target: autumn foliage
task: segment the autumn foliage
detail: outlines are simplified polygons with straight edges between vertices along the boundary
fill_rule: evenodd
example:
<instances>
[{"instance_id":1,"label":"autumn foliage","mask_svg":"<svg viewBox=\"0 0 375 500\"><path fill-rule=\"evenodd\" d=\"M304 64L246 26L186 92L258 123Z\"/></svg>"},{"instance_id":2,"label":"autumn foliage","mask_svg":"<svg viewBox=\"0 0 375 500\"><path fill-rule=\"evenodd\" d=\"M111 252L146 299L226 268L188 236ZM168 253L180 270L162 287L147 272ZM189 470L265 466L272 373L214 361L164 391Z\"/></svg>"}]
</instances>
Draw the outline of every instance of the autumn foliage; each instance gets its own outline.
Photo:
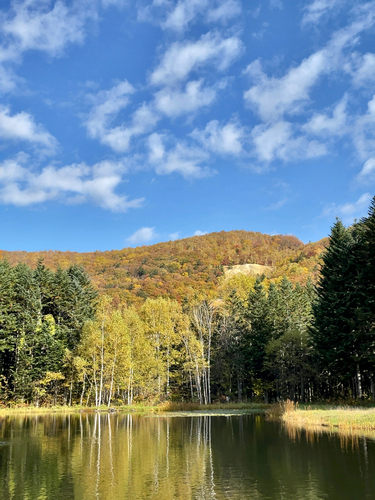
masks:
<instances>
[{"instance_id":1,"label":"autumn foliage","mask_svg":"<svg viewBox=\"0 0 375 500\"><path fill-rule=\"evenodd\" d=\"M12 265L23 261L34 269L39 259L43 259L44 265L51 269L66 268L74 264L83 266L94 284L99 290L112 296L115 301L124 301L135 304L142 304L146 298L169 297L180 301L217 296L219 279L224 273L224 266L230 266L250 263L272 266L271 279L286 276L294 283L305 283L309 275L314 281L319 271L319 258L327 243L327 239L314 243L304 244L295 236L268 235L257 232L237 231L215 233L146 246L101 252L97 251L88 253L52 251L32 252L17 251L13 252L0 251L0 259L7 259Z\"/></svg>"}]
</instances>

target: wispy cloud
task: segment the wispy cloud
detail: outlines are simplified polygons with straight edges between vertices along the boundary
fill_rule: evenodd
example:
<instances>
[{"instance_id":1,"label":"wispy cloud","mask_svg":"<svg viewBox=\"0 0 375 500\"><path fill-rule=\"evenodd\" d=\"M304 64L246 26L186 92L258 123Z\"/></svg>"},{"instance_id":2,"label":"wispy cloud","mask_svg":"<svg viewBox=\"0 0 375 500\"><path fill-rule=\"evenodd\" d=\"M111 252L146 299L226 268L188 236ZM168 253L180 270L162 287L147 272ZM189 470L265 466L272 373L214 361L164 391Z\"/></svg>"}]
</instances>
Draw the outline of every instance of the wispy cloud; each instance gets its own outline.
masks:
<instances>
[{"instance_id":1,"label":"wispy cloud","mask_svg":"<svg viewBox=\"0 0 375 500\"><path fill-rule=\"evenodd\" d=\"M253 147L252 154L255 158L266 166L275 160L281 160L286 162L317 157L327 153L326 146L318 141L309 139L306 135L298 133L298 128L289 122L284 121L280 121L276 123L261 124L254 127L251 133L252 147Z\"/></svg>"},{"instance_id":2,"label":"wispy cloud","mask_svg":"<svg viewBox=\"0 0 375 500\"><path fill-rule=\"evenodd\" d=\"M337 216L342 218L345 223L351 223L354 219L365 215L370 202L372 198L371 193L363 193L356 202L349 202L342 205L336 205L335 203L331 203L325 206L322 213L323 216Z\"/></svg>"},{"instance_id":3,"label":"wispy cloud","mask_svg":"<svg viewBox=\"0 0 375 500\"><path fill-rule=\"evenodd\" d=\"M180 239L180 233L178 232L174 232L169 235L169 237L171 241L176 241L174 240Z\"/></svg>"},{"instance_id":4,"label":"wispy cloud","mask_svg":"<svg viewBox=\"0 0 375 500\"><path fill-rule=\"evenodd\" d=\"M156 232L155 231L155 227L142 227L131 235L131 236L127 238L127 241L132 244L138 244L147 243L157 238L158 236Z\"/></svg>"},{"instance_id":5,"label":"wispy cloud","mask_svg":"<svg viewBox=\"0 0 375 500\"><path fill-rule=\"evenodd\" d=\"M355 118L355 125L353 129L353 133L354 143L359 157L363 160L367 160L375 155L375 95L368 103L366 112L364 114L360 115Z\"/></svg>"},{"instance_id":6,"label":"wispy cloud","mask_svg":"<svg viewBox=\"0 0 375 500\"><path fill-rule=\"evenodd\" d=\"M85 22L90 18L96 17L95 4L87 1L75 2L69 6L64 2L60 1L53 4L43 0L13 1L11 4L12 8L8 12L3 19L2 30L10 41L6 53L3 48L3 56L14 59L22 53L28 50L39 50L47 52L53 56L60 55L67 44L82 42L85 36Z\"/></svg>"},{"instance_id":7,"label":"wispy cloud","mask_svg":"<svg viewBox=\"0 0 375 500\"><path fill-rule=\"evenodd\" d=\"M277 121L286 114L294 114L303 109L303 105L309 100L311 90L321 77L339 69L343 63L343 50L357 42L359 34L372 27L375 21L375 11L371 8L361 10L356 20L348 26L334 33L330 41L325 47L303 60L299 66L290 68L282 78L269 77L264 73L259 59L251 63L247 68L246 73L252 78L255 83L244 95L245 101L263 121Z\"/></svg>"},{"instance_id":8,"label":"wispy cloud","mask_svg":"<svg viewBox=\"0 0 375 500\"><path fill-rule=\"evenodd\" d=\"M315 0L304 8L304 14L302 20L302 25L310 24L315 24L320 21L321 17L329 13L334 9L339 9L347 0Z\"/></svg>"},{"instance_id":9,"label":"wispy cloud","mask_svg":"<svg viewBox=\"0 0 375 500\"><path fill-rule=\"evenodd\" d=\"M356 87L360 87L366 85L371 85L375 80L375 54L371 53L367 53L362 56L358 54L354 56L354 60L353 63L348 65L349 70L353 77L353 82Z\"/></svg>"},{"instance_id":10,"label":"wispy cloud","mask_svg":"<svg viewBox=\"0 0 375 500\"><path fill-rule=\"evenodd\" d=\"M323 136L332 135L342 135L348 132L347 127L347 113L346 111L348 99L347 95L344 96L334 107L330 117L328 114L315 112L312 117L302 128L302 129L310 134L318 136L325 135Z\"/></svg>"},{"instance_id":11,"label":"wispy cloud","mask_svg":"<svg viewBox=\"0 0 375 500\"><path fill-rule=\"evenodd\" d=\"M375 181L375 158L371 158L365 162L362 169L359 173L356 178L357 181L361 183L366 184L374 183Z\"/></svg>"},{"instance_id":12,"label":"wispy cloud","mask_svg":"<svg viewBox=\"0 0 375 500\"><path fill-rule=\"evenodd\" d=\"M131 208L138 208L142 206L144 199L142 198L131 200L126 196L117 194L115 190L123 181L122 174L125 166L120 162L102 161L91 166L81 163L58 167L54 165L47 165L42 170L38 170L28 155L21 153L14 158L6 160L0 164L0 203L21 206L27 206L52 200L78 204L83 203L92 203L113 212L125 212Z\"/></svg>"},{"instance_id":13,"label":"wispy cloud","mask_svg":"<svg viewBox=\"0 0 375 500\"><path fill-rule=\"evenodd\" d=\"M20 141L25 141L41 149L46 153L53 154L57 147L58 143L56 139L39 124L36 124L34 118L29 113L23 112L17 113L12 115L9 107L0 105L0 136L3 140Z\"/></svg>"},{"instance_id":14,"label":"wispy cloud","mask_svg":"<svg viewBox=\"0 0 375 500\"><path fill-rule=\"evenodd\" d=\"M351 97L350 91L346 92L341 99L332 106L320 111L312 110L311 93L321 81L322 77L336 77L339 72L352 74L354 81L363 81L370 77L373 60L371 54L361 60L359 56L353 56L352 49L358 42L359 36L375 24L375 2L370 2L351 9L352 20L350 24L334 32L326 45L303 60L299 65L291 67L281 76L267 76L260 59L254 60L244 71L252 80L253 84L244 94L245 101L261 122L253 127L250 135L252 154L257 161L256 170L262 170L275 160L290 161L312 158L327 154L338 139L346 135L351 138L361 159L366 160L375 154L375 135L371 131L375 122L375 106L370 100L367 112L362 115L350 114L349 102ZM309 6L309 12L322 13L330 6L325 2L315 2Z\"/></svg>"},{"instance_id":15,"label":"wispy cloud","mask_svg":"<svg viewBox=\"0 0 375 500\"><path fill-rule=\"evenodd\" d=\"M236 35L225 39L218 32L209 32L201 37L198 41L193 42L187 41L173 43L167 50L163 56L158 66L151 75L150 80L153 85L165 85L170 86L186 79L192 71L202 66L208 64L213 65L219 71L225 71L241 53L243 49L243 45L240 39Z\"/></svg>"},{"instance_id":16,"label":"wispy cloud","mask_svg":"<svg viewBox=\"0 0 375 500\"><path fill-rule=\"evenodd\" d=\"M165 30L170 30L176 32L184 32L192 24L197 21L208 23L218 22L225 23L239 15L242 9L240 0L180 0L175 3L167 0L154 0L145 6L138 8L138 20L159 24Z\"/></svg>"},{"instance_id":17,"label":"wispy cloud","mask_svg":"<svg viewBox=\"0 0 375 500\"><path fill-rule=\"evenodd\" d=\"M148 139L148 146L149 150L148 161L154 167L157 174L162 175L177 173L188 179L201 178L211 176L216 172L203 164L209 159L209 155L201 149L191 146L189 146L184 142L173 141L171 146L168 150L165 145L166 137L158 133L153 133Z\"/></svg>"},{"instance_id":18,"label":"wispy cloud","mask_svg":"<svg viewBox=\"0 0 375 500\"><path fill-rule=\"evenodd\" d=\"M200 80L188 82L184 90L177 89L173 90L165 88L155 94L155 108L169 117L176 117L188 113L193 113L199 109L208 106L212 104L216 98L217 94L217 86L208 87L204 87L202 78Z\"/></svg>"},{"instance_id":19,"label":"wispy cloud","mask_svg":"<svg viewBox=\"0 0 375 500\"><path fill-rule=\"evenodd\" d=\"M99 92L95 95L90 94L88 98L94 104L85 123L88 133L91 138L99 139L100 142L108 146L117 152L124 152L128 150L132 138L149 132L155 126L159 119L152 106L145 103L141 104L138 108L131 116L130 121L116 126L112 123L121 111L129 104L131 95L135 93L134 87L125 80L114 86L108 90Z\"/></svg>"},{"instance_id":20,"label":"wispy cloud","mask_svg":"<svg viewBox=\"0 0 375 500\"><path fill-rule=\"evenodd\" d=\"M265 206L265 210L275 211L281 209L287 202L288 201L287 198L283 198L285 199L280 200L277 202L273 203L266 207Z\"/></svg>"},{"instance_id":21,"label":"wispy cloud","mask_svg":"<svg viewBox=\"0 0 375 500\"><path fill-rule=\"evenodd\" d=\"M235 121L222 125L221 126L218 120L211 120L206 126L204 130L195 129L191 134L192 137L200 143L204 148L217 154L228 154L239 155L243 150L243 143L246 135L245 128Z\"/></svg>"},{"instance_id":22,"label":"wispy cloud","mask_svg":"<svg viewBox=\"0 0 375 500\"><path fill-rule=\"evenodd\" d=\"M283 10L284 6L281 0L270 0L270 8L275 9Z\"/></svg>"},{"instance_id":23,"label":"wispy cloud","mask_svg":"<svg viewBox=\"0 0 375 500\"><path fill-rule=\"evenodd\" d=\"M134 88L126 79L111 88L110 90L103 90L94 95L87 96L93 105L86 122L86 126L90 136L95 138L104 136L112 120L116 117L118 113L128 105L130 100L129 96L135 92Z\"/></svg>"},{"instance_id":24,"label":"wispy cloud","mask_svg":"<svg viewBox=\"0 0 375 500\"><path fill-rule=\"evenodd\" d=\"M126 0L74 0L70 2L62 0L54 2L47 0L11 0L9 10L1 12L0 27L2 38L0 45L0 91L13 91L20 80L13 72L9 64L21 62L23 54L31 50L44 52L53 57L58 57L63 54L67 46L74 44L82 44L86 37L89 22L99 20L100 6L105 7L113 6L122 7L126 4Z\"/></svg>"},{"instance_id":25,"label":"wispy cloud","mask_svg":"<svg viewBox=\"0 0 375 500\"><path fill-rule=\"evenodd\" d=\"M162 24L164 29L171 29L177 31L182 31L187 28L188 24L199 14L203 12L207 9L209 2L206 0L179 0L175 6L174 9L169 12L165 20Z\"/></svg>"}]
</instances>

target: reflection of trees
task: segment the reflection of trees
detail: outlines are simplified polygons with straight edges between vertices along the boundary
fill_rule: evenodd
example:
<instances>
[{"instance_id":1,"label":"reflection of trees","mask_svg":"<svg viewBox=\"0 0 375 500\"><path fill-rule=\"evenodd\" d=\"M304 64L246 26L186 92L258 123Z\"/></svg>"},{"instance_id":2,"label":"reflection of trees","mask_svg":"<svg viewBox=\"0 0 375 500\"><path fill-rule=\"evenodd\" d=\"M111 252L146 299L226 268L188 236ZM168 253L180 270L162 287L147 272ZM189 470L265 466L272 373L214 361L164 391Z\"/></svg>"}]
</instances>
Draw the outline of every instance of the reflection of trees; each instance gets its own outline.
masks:
<instances>
[{"instance_id":1,"label":"reflection of trees","mask_svg":"<svg viewBox=\"0 0 375 500\"><path fill-rule=\"evenodd\" d=\"M152 418L125 416L113 416L96 414L86 418L90 422L93 430L89 439L92 455L96 460L90 460L89 447L84 446L82 454L81 439L77 439L71 457L73 470L79 473L82 480L75 482L75 498L93 498L108 499L126 498L139 499L146 498L165 499L216 498L213 494L213 475L211 445L211 417L203 417L179 420L175 426L174 420L168 417Z\"/></svg>"},{"instance_id":2,"label":"reflection of trees","mask_svg":"<svg viewBox=\"0 0 375 500\"><path fill-rule=\"evenodd\" d=\"M0 439L12 439L12 444L3 447L0 454L0 497L9 499L40 498L88 499L97 498L104 500L128 498L137 499L170 499L215 498L213 476L211 442L211 417L186 418L175 420L168 417L148 418L129 415L113 415L96 413L64 416L42 416L7 418L2 421Z\"/></svg>"},{"instance_id":3,"label":"reflection of trees","mask_svg":"<svg viewBox=\"0 0 375 500\"><path fill-rule=\"evenodd\" d=\"M375 443L370 439L365 440L361 437L340 439L336 436L286 429L276 422L266 422L261 416L221 417L204 416L175 418L165 416L148 418L130 415L94 414L7 417L0 420L0 497L6 500L39 499L120 500L124 499L201 500L286 498L290 499L311 498L371 498L368 493L375 490Z\"/></svg>"}]
</instances>

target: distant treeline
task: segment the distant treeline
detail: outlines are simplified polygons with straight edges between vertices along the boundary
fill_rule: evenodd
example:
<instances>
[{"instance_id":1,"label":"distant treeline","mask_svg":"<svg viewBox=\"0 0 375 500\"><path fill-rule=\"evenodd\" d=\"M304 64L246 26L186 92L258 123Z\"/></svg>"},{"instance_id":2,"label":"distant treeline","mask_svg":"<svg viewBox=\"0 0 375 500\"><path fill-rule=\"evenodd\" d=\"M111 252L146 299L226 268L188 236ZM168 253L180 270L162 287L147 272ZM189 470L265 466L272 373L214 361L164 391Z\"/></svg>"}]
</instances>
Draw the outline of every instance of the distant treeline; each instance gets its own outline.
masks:
<instances>
[{"instance_id":1,"label":"distant treeline","mask_svg":"<svg viewBox=\"0 0 375 500\"><path fill-rule=\"evenodd\" d=\"M220 287L217 298L206 300L186 299L179 302L171 298L149 298L138 307L106 295L98 295L83 268L76 266L52 271L39 262L34 270L24 264L12 266L4 260L0 262L0 396L2 403L67 404L78 403L92 405L146 401L152 403L168 400L197 401L204 404L220 400L262 400L266 402L289 399L304 401L345 398L374 398L375 338L375 198L366 218L346 229L338 219L332 229L328 247L323 255L319 281L314 285L309 279L305 285L295 284L285 277L276 278L237 276Z\"/></svg>"},{"instance_id":2,"label":"distant treeline","mask_svg":"<svg viewBox=\"0 0 375 500\"><path fill-rule=\"evenodd\" d=\"M217 294L218 285L224 274L224 267L249 263L254 263L273 267L270 277L276 279L285 275L294 283L305 284L309 276L315 281L318 273L318 264L320 253L324 251L327 239L305 245L293 235L268 235L257 232L241 231L221 232L192 237L146 246L101 252L82 253L53 251L43 252L8 252L0 250L0 259L6 259L13 265L22 262L34 269L41 258L45 266L51 269L66 268L75 265L83 267L100 293L106 293L116 301L134 305L138 307L148 298L175 298L178 302L200 299L213 299Z\"/></svg>"}]
</instances>

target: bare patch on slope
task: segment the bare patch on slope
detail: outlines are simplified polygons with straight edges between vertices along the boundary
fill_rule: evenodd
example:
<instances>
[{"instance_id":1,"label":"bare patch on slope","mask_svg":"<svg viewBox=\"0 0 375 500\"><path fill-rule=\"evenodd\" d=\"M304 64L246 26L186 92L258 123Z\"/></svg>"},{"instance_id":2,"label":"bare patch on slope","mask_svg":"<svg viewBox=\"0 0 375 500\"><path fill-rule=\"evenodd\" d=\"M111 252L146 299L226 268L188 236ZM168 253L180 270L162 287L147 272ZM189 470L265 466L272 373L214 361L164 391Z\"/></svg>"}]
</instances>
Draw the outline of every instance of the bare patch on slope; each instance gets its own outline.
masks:
<instances>
[{"instance_id":1,"label":"bare patch on slope","mask_svg":"<svg viewBox=\"0 0 375 500\"><path fill-rule=\"evenodd\" d=\"M267 266L256 264L241 264L243 265L224 266L224 271L225 277L230 277L236 274L242 273L243 274L254 276L262 275L263 274L267 276L271 273L273 269L271 266Z\"/></svg>"}]
</instances>

